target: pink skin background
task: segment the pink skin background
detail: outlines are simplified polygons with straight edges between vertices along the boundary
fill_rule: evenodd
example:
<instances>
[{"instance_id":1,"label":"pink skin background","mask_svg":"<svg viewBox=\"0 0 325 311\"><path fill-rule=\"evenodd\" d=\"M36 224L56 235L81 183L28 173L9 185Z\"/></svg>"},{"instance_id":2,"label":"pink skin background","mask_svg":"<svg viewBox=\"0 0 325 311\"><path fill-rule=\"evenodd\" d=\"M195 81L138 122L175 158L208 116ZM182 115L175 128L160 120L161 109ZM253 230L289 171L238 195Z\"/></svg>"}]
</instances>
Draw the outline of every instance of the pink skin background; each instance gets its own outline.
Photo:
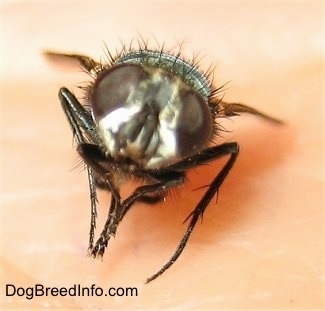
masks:
<instances>
[{"instance_id":1,"label":"pink skin background","mask_svg":"<svg viewBox=\"0 0 325 311\"><path fill-rule=\"evenodd\" d=\"M50 1L38 2L7 1L1 3L1 236L1 309L31 309L41 307L71 309L164 309L190 310L228 308L324 308L324 30L324 5L322 1L283 1L279 2L213 1L124 1L116 2L94 1ZM157 47L156 41L169 47L183 46L183 54L188 57L199 52L203 70L214 64L214 80L217 87L229 81L223 94L226 101L240 101L285 121L287 126L276 126L252 116L244 116L220 121L230 133L223 133L217 142L239 141L241 150L238 161L221 188L217 203L213 199L177 264L148 286L143 281L158 270L172 254L186 227L182 222L194 207L205 189L194 190L209 184L226 159L191 171L187 183L168 197L166 201L156 206L136 205L123 220L102 261L86 257L89 225L89 198L86 174L75 151L71 132L57 97L59 87L66 86L82 97L77 85L90 79L78 69L47 61L41 54L46 49L87 54L98 60L103 57L104 42L112 52L140 36L149 40L151 47ZM5 297L5 283L27 288L36 284L53 287L69 287L74 285L110 287L129 286L138 288L139 297L36 297L30 300L19 296ZM101 230L109 202L109 196L101 194L97 229ZM134 188L132 184L125 186L124 195Z\"/></svg>"}]
</instances>

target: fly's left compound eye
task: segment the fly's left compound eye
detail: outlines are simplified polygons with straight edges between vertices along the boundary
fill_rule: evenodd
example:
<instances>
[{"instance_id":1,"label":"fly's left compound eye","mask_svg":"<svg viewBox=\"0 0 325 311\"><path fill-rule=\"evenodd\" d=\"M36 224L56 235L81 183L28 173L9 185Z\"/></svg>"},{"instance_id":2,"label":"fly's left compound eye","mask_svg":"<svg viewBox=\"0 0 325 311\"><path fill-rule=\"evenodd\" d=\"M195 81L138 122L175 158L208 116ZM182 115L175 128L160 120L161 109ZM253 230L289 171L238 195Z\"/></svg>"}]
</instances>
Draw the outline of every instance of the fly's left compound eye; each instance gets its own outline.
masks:
<instances>
[{"instance_id":1,"label":"fly's left compound eye","mask_svg":"<svg viewBox=\"0 0 325 311\"><path fill-rule=\"evenodd\" d=\"M207 145L211 138L213 127L213 120L207 104L201 96L194 91L189 89L186 87L182 92L180 88L179 100L177 125L175 131L180 158L184 158L193 154Z\"/></svg>"},{"instance_id":2,"label":"fly's left compound eye","mask_svg":"<svg viewBox=\"0 0 325 311\"><path fill-rule=\"evenodd\" d=\"M96 119L99 120L114 110L124 106L129 96L142 80L146 80L147 74L139 65L126 64L111 68L110 70L104 72L97 80L94 86L93 92L91 96L91 100L92 110Z\"/></svg>"}]
</instances>

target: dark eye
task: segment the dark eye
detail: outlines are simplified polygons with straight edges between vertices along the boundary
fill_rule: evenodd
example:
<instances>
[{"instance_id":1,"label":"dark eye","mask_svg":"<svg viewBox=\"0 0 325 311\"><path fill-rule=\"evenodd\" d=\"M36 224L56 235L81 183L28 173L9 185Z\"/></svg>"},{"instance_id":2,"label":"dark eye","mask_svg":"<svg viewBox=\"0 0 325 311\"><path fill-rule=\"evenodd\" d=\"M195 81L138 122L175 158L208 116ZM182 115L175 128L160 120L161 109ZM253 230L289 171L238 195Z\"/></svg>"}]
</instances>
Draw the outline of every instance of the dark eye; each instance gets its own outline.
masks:
<instances>
[{"instance_id":1,"label":"dark eye","mask_svg":"<svg viewBox=\"0 0 325 311\"><path fill-rule=\"evenodd\" d=\"M180 100L181 104L179 108L179 119L176 131L179 154L184 157L192 154L206 145L211 139L213 128L213 120L207 103L195 92L191 90L187 90L180 94Z\"/></svg>"},{"instance_id":2,"label":"dark eye","mask_svg":"<svg viewBox=\"0 0 325 311\"><path fill-rule=\"evenodd\" d=\"M124 105L128 97L137 87L141 81L145 80L148 75L139 65L125 64L114 67L102 73L102 74L97 80L94 86L90 99L93 112L96 119L100 119L119 107Z\"/></svg>"}]
</instances>

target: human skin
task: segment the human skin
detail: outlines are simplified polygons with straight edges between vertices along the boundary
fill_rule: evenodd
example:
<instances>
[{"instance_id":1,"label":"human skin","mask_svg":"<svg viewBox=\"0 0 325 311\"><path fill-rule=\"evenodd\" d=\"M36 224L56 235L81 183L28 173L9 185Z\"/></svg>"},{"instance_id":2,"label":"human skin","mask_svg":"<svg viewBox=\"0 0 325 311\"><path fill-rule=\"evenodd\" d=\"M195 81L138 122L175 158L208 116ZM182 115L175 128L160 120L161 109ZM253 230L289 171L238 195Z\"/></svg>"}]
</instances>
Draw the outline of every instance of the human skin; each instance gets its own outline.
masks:
<instances>
[{"instance_id":1,"label":"human skin","mask_svg":"<svg viewBox=\"0 0 325 311\"><path fill-rule=\"evenodd\" d=\"M2 223L1 246L1 290L0 303L2 308L24 308L49 307L94 309L169 308L174 309L259 308L324 308L324 147L323 83L324 77L324 53L321 36L321 2L296 3L290 2L165 2L79 2L49 2L18 2L2 4L2 24L1 177L1 211ZM63 85L82 97L77 85L90 79L77 68L47 62L41 52L47 49L88 54L96 60L103 56L103 41L113 53L121 47L120 42L127 44L141 35L153 47L165 43L167 48L182 45L185 57L199 52L204 58L199 62L203 70L214 64L214 83L216 87L228 82L222 94L225 101L239 101L285 121L285 126L278 126L246 114L229 120L218 120L230 133L223 132L215 142L236 141L240 144L239 158L219 192L218 200L213 199L180 258L166 273L148 285L143 282L161 267L173 253L186 227L182 222L191 211L210 182L226 160L222 159L190 172L184 186L170 193L165 202L154 206L136 204L122 222L102 261L87 257L90 207L86 173L76 153L71 131L59 104L56 91ZM125 286L138 287L138 297L35 297L29 300L24 297L4 297L5 283L27 288L36 284L53 287L90 286L94 284L103 288ZM101 231L106 215L109 197L101 192L97 230ZM135 187L129 183L123 190L124 196Z\"/></svg>"}]
</instances>

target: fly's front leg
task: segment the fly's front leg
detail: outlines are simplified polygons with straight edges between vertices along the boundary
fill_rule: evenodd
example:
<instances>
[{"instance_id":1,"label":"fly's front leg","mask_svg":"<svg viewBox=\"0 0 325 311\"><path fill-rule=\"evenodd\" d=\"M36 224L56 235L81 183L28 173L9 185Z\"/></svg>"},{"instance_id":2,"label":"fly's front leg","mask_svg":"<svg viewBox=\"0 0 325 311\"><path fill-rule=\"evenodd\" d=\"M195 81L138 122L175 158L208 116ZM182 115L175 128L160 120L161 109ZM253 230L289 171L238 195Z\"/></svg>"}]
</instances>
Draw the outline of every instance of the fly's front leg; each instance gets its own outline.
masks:
<instances>
[{"instance_id":1,"label":"fly's front leg","mask_svg":"<svg viewBox=\"0 0 325 311\"><path fill-rule=\"evenodd\" d=\"M209 203L220 187L233 166L239 153L239 148L237 143L233 142L234 143L227 143L214 147L209 148L201 153L173 165L171 167L185 170L191 167L203 164L224 156L229 155L230 157L224 166L214 179L205 193L192 212L185 220L190 220L188 227L184 234L182 239L173 255L160 270L146 280L146 284L155 279L167 270L176 261L183 251L194 228L198 220L203 214Z\"/></svg>"},{"instance_id":2,"label":"fly's front leg","mask_svg":"<svg viewBox=\"0 0 325 311\"><path fill-rule=\"evenodd\" d=\"M102 257L104 253L109 241L111 237L111 236L115 236L116 230L119 223L119 212L121 204L120 202L120 198L116 198L113 194L111 200L111 202L106 222L102 231L99 238L98 239L92 249L89 249L89 253L93 258Z\"/></svg>"},{"instance_id":3,"label":"fly's front leg","mask_svg":"<svg viewBox=\"0 0 325 311\"><path fill-rule=\"evenodd\" d=\"M117 228L119 224L130 209L136 201L141 201L144 196L159 192L166 192L170 188L183 183L184 182L185 174L182 172L170 172L169 171L167 175L171 178L163 181L147 185L140 186L127 198L121 202L120 197L115 195L113 190L112 194L112 198L111 205L107 219L103 230L100 235L100 236L95 245L91 251L91 255L94 257L99 257L103 256L106 247L111 236L115 236ZM110 186L114 189L114 185Z\"/></svg>"},{"instance_id":4,"label":"fly's front leg","mask_svg":"<svg viewBox=\"0 0 325 311\"><path fill-rule=\"evenodd\" d=\"M79 102L76 98L69 90L65 88L61 88L59 92L59 97L62 107L71 127L74 136L79 146L85 144L89 139L95 143L96 143L98 139L94 134L95 125L92 118L90 114ZM91 216L89 238L89 249L93 248L94 237L94 233L96 225L97 209L97 201L96 185L94 176L93 171L91 167L87 165L87 172L89 185L91 206Z\"/></svg>"},{"instance_id":5,"label":"fly's front leg","mask_svg":"<svg viewBox=\"0 0 325 311\"><path fill-rule=\"evenodd\" d=\"M118 187L115 184L112 178L113 166L113 158L106 156L98 146L94 144L84 143L78 146L77 151L88 167L92 169L93 174L96 186L108 191L111 193L111 202L106 222L98 240L96 241L95 245L90 245L89 250L89 254L93 257L102 257L111 237L115 235L116 229L119 222L119 216L121 203L121 199Z\"/></svg>"},{"instance_id":6,"label":"fly's front leg","mask_svg":"<svg viewBox=\"0 0 325 311\"><path fill-rule=\"evenodd\" d=\"M142 201L142 198L153 193L164 193L168 191L168 189L175 187L184 183L185 177L185 172L178 172L168 171L164 177L161 182L159 182L152 184L140 186L126 199L122 202L120 216L120 222L122 219L133 204L137 201Z\"/></svg>"}]
</instances>

